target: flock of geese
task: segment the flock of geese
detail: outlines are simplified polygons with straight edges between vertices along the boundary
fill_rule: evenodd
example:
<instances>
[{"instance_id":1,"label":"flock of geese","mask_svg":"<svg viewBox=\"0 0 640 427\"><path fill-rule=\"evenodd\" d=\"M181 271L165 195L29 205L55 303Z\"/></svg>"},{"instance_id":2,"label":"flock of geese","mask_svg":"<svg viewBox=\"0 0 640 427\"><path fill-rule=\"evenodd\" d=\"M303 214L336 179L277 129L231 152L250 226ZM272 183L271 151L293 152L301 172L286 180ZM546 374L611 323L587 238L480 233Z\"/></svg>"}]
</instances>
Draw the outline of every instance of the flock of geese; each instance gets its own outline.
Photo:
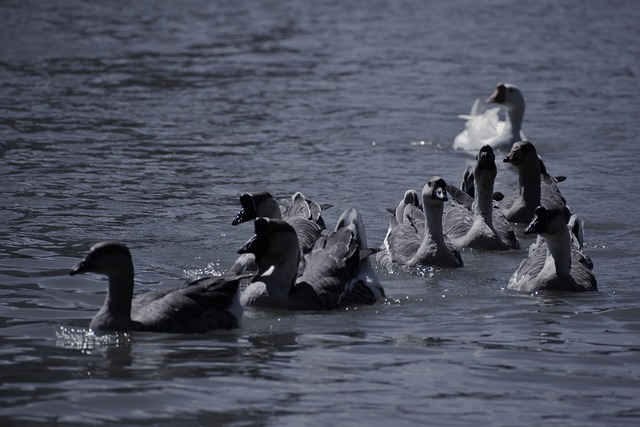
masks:
<instances>
[{"instance_id":1,"label":"flock of geese","mask_svg":"<svg viewBox=\"0 0 640 427\"><path fill-rule=\"evenodd\" d=\"M240 198L241 210L231 224L236 225L253 221L255 235L238 250L239 257L226 275L188 279L177 289L147 292L133 298L134 270L131 254L126 245L116 242L102 242L94 245L84 259L70 271L71 275L90 272L106 275L109 283L105 303L90 323L93 331L144 331L186 333L237 328L246 306L286 310L329 310L356 305L373 304L386 297L372 264L373 258L383 268L426 266L445 268L463 268L462 247L499 251L521 248L513 227L525 224L524 234L537 234L537 240L531 244L525 257L508 282L507 288L523 292L552 291L598 291L590 258L583 253L583 222L566 204L557 184L563 180L549 175L533 144L525 140L520 130L524 113L524 98L516 85L500 84L487 102L506 108L505 121L499 121L498 107L485 110L479 101L475 101L470 115L460 116L466 120L465 130L454 139L453 148L477 152L475 165L468 166L459 189L436 176L429 179L420 194L415 190L407 190L396 208L392 210L387 233L381 248L369 248L361 214L355 209L344 210L333 230L327 229L321 212L332 205L320 205L297 192L289 198L277 199L267 192L243 194ZM493 191L497 171L494 148L510 148L503 161L513 166L518 174L518 186L507 195ZM248 279L248 285L241 291L240 282Z\"/></svg>"}]
</instances>

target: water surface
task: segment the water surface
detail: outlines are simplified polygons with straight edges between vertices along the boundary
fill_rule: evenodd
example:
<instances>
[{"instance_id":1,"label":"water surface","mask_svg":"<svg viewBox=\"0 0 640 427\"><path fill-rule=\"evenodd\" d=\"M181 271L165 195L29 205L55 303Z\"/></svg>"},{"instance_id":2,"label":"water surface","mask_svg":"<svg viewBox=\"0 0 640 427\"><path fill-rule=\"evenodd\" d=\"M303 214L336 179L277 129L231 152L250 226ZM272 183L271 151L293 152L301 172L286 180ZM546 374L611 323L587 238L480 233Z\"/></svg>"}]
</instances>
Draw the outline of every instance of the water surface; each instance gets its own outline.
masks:
<instances>
[{"instance_id":1,"label":"water surface","mask_svg":"<svg viewBox=\"0 0 640 427\"><path fill-rule=\"evenodd\" d=\"M4 1L0 6L0 218L3 232L0 236L0 419L3 425L279 425L552 425L557 426L636 425L640 416L640 299L638 291L638 204L636 193L640 91L640 9L635 1L552 2L468 1L445 2L399 1L306 2L292 1L213 1L161 2ZM525 255L525 250L504 253L464 252L465 267L461 270L377 271L390 299L384 304L331 313L290 313L248 310L240 330L195 336L134 333L94 336L86 328L105 297L106 280L94 275L69 278L68 271L98 240L113 239L126 241L135 256L137 292L171 286L190 273L224 273L253 231L250 225L231 227L241 192L266 189L281 197L300 190L318 202L334 204L324 215L331 228L343 210L353 206L362 212L371 246L382 243L389 220L384 208L395 206L406 188L421 188L433 174L457 184L474 155L449 148L475 98L487 98L500 80L520 85L527 103L523 129L553 173L569 177L560 187L572 209L586 221L586 250L594 261L600 292L586 295L549 294L531 295L505 291L507 281ZM500 163L496 188L506 190L516 182L513 171ZM521 235L525 248L533 240Z\"/></svg>"}]
</instances>

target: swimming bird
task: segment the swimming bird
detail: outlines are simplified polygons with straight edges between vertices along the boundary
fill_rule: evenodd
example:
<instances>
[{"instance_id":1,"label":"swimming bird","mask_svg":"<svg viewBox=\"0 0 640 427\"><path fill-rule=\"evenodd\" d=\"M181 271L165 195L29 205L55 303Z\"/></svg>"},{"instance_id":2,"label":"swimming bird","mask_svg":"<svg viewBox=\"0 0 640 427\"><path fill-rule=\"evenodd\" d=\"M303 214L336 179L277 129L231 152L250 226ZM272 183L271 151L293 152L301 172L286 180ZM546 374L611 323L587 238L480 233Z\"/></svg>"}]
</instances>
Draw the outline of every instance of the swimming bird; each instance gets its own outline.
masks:
<instances>
[{"instance_id":1,"label":"swimming bird","mask_svg":"<svg viewBox=\"0 0 640 427\"><path fill-rule=\"evenodd\" d=\"M330 205L321 205L305 198L301 192L294 193L290 198L277 200L268 192L258 192L254 193L245 193L240 196L240 201L242 208L231 224L235 225L261 217L276 219L284 219L294 228L298 236L300 250L304 254L309 252L325 227L324 220L321 215L322 210L332 206Z\"/></svg>"},{"instance_id":2,"label":"swimming bird","mask_svg":"<svg viewBox=\"0 0 640 427\"><path fill-rule=\"evenodd\" d=\"M498 202L498 206L503 210L508 220L512 222L528 224L531 220L537 206L542 205L552 208L560 208L565 210L566 220L572 215L557 185L557 180L546 174L542 174L542 165L533 143L526 141L517 141L513 146L503 161L512 165L516 168L518 175L518 187Z\"/></svg>"},{"instance_id":3,"label":"swimming bird","mask_svg":"<svg viewBox=\"0 0 640 427\"><path fill-rule=\"evenodd\" d=\"M488 144L479 150L473 172L476 190L474 199L451 185L447 185L447 189L454 199L445 209L443 221L443 231L455 246L491 250L498 250L519 249L520 246L514 231L504 214L495 204L493 197L493 189L497 170L493 150Z\"/></svg>"},{"instance_id":4,"label":"swimming bird","mask_svg":"<svg viewBox=\"0 0 640 427\"><path fill-rule=\"evenodd\" d=\"M423 188L422 193L422 210L412 204L406 204L402 221L398 221L395 216L391 218L388 231L380 251L376 256L377 262L385 268L391 268L398 265L411 267L419 265L424 266L461 267L463 263L459 250L446 239L443 233L443 225L442 221L444 206L444 202L448 200L446 193L446 182L440 177L436 176L431 178Z\"/></svg>"},{"instance_id":5,"label":"swimming bird","mask_svg":"<svg viewBox=\"0 0 640 427\"><path fill-rule=\"evenodd\" d=\"M469 115L460 115L459 117L467 120L465 124L465 129L455 137L452 147L459 150L477 150L486 144L496 149L507 148L517 141L526 139L521 130L525 108L524 98L519 88L515 85L507 83L497 84L496 90L485 102L499 105L506 109L506 117L504 121L499 120L499 107L485 110L479 99L475 101Z\"/></svg>"},{"instance_id":6,"label":"swimming bird","mask_svg":"<svg viewBox=\"0 0 640 427\"><path fill-rule=\"evenodd\" d=\"M144 293L132 299L134 284L134 268L130 251L124 243L106 241L94 245L84 259L70 271L70 275L90 272L107 275L109 282L105 303L90 323L90 329L97 331L138 331L188 333L199 333L212 330L237 328L242 317L243 309L239 302L239 281L252 275L241 275L188 279L180 288Z\"/></svg>"},{"instance_id":7,"label":"swimming bird","mask_svg":"<svg viewBox=\"0 0 640 427\"><path fill-rule=\"evenodd\" d=\"M347 284L347 290L341 300L341 305L346 306L366 303L369 304L384 299L385 292L377 277L369 256L376 252L368 246L365 227L360 213L356 209L352 208L344 211L337 222L336 231L345 228L349 228L356 237L359 249L358 257L352 258L356 265L352 267L352 278Z\"/></svg>"},{"instance_id":8,"label":"swimming bird","mask_svg":"<svg viewBox=\"0 0 640 427\"><path fill-rule=\"evenodd\" d=\"M475 184L474 177L473 173L475 168L471 165L467 165L463 173L463 177L460 188L462 191L472 197L475 197Z\"/></svg>"},{"instance_id":9,"label":"swimming bird","mask_svg":"<svg viewBox=\"0 0 640 427\"><path fill-rule=\"evenodd\" d=\"M387 208L387 211L393 215L399 223L403 222L405 216L404 212L407 206L415 206L421 210L420 202L420 198L416 190L412 189L406 191L404 196L396 208Z\"/></svg>"},{"instance_id":10,"label":"swimming bird","mask_svg":"<svg viewBox=\"0 0 640 427\"><path fill-rule=\"evenodd\" d=\"M359 215L349 211L341 217L335 231L325 234L316 241L312 250L305 256L306 260L302 275L298 276L298 265L300 257L297 236L291 225L281 219L257 218L254 223L255 235L237 253L253 253L259 266L258 275L242 293L241 299L242 305L291 310L329 310L355 304L372 304L384 296L384 291L375 278L369 275L372 271L362 264L362 260L373 252L367 248L361 248L359 239L364 237L363 232L357 230L362 221L358 219Z\"/></svg>"},{"instance_id":11,"label":"swimming bird","mask_svg":"<svg viewBox=\"0 0 640 427\"><path fill-rule=\"evenodd\" d=\"M508 282L508 288L519 291L532 292L545 290L581 292L588 291L597 291L597 282L592 270L593 264L589 257L583 254L580 242L574 234L575 225L580 222L573 214L569 226L565 219L565 213L562 209L554 208L550 209L540 206L535 209L534 217L525 230L525 234L535 233L539 235L537 241L531 245L528 256L522 262Z\"/></svg>"},{"instance_id":12,"label":"swimming bird","mask_svg":"<svg viewBox=\"0 0 640 427\"><path fill-rule=\"evenodd\" d=\"M475 196L475 185L473 172L476 165L467 165L463 173L463 178L459 190L460 190L468 195L472 198L476 197ZM500 192L494 192L492 197L494 201L499 201L503 199L504 195ZM447 188L448 192L450 187L456 188L452 185L448 185ZM471 202L467 205L471 208Z\"/></svg>"}]
</instances>

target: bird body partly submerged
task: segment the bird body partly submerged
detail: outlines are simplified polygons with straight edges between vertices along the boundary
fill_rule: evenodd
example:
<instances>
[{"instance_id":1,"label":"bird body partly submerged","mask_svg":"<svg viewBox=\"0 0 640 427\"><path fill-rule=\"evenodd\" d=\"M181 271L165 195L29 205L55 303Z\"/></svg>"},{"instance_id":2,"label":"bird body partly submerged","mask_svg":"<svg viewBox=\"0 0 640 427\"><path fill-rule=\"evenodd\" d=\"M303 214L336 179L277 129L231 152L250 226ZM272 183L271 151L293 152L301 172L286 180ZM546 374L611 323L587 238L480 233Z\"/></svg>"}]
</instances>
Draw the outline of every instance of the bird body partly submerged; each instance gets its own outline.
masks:
<instances>
[{"instance_id":1,"label":"bird body partly submerged","mask_svg":"<svg viewBox=\"0 0 640 427\"><path fill-rule=\"evenodd\" d=\"M332 206L328 204L321 205L304 197L301 192L296 192L290 198L276 199L267 191L251 193L245 193L240 196L241 209L231 224L235 225L262 217L273 219L282 219L291 225L297 234L299 249L303 257L312 249L316 241L326 227L323 217L321 216L322 210ZM230 270L237 272L248 270L253 271L257 268L251 254L244 254ZM304 267L304 257L300 266L300 273Z\"/></svg>"},{"instance_id":2,"label":"bird body partly submerged","mask_svg":"<svg viewBox=\"0 0 640 427\"><path fill-rule=\"evenodd\" d=\"M520 246L513 229L504 214L495 204L493 197L494 182L497 172L495 161L495 156L491 147L487 145L481 148L472 171L475 184L474 198L452 186L446 186L453 199L452 203L446 207L444 215L444 232L456 246L490 250L498 250L519 249ZM460 201L456 198L465 198Z\"/></svg>"},{"instance_id":3,"label":"bird body partly submerged","mask_svg":"<svg viewBox=\"0 0 640 427\"><path fill-rule=\"evenodd\" d=\"M90 272L108 275L109 285L104 304L91 321L90 328L96 331L139 331L185 333L205 332L213 330L238 328L242 315L242 307L239 302L239 281L252 275L238 275L189 279L179 288L150 292L133 297L134 271L130 250L124 244L115 242L102 242L93 246L85 258L70 271L70 275Z\"/></svg>"},{"instance_id":4,"label":"bird body partly submerged","mask_svg":"<svg viewBox=\"0 0 640 427\"><path fill-rule=\"evenodd\" d=\"M413 203L401 203L403 210L402 221L399 221L397 215L391 218L388 231L380 251L376 257L377 262L385 268L400 266L412 267L417 266L461 267L463 263L458 249L447 240L443 233L443 203L447 201L445 181L439 177L432 177L422 190L422 210ZM412 190L406 193L404 197L415 192Z\"/></svg>"},{"instance_id":5,"label":"bird body partly submerged","mask_svg":"<svg viewBox=\"0 0 640 427\"><path fill-rule=\"evenodd\" d=\"M313 248L305 256L305 266L300 275L297 273L301 255L297 249L298 242L296 234L291 225L280 219L257 218L255 222L255 235L238 253L254 253L259 268L258 275L242 293L241 299L242 305L289 310L329 310L356 304L372 304L384 297L384 291L378 282L373 269L368 268L365 259L372 252L367 248L363 247L360 239L365 235L357 229L362 223L358 214L347 214L348 210L341 218L335 231L323 234L315 243Z\"/></svg>"},{"instance_id":6,"label":"bird body partly submerged","mask_svg":"<svg viewBox=\"0 0 640 427\"><path fill-rule=\"evenodd\" d=\"M547 291L570 291L574 292L597 291L597 281L592 271L593 263L587 256L583 254L579 239L572 232L572 227L565 222L565 213L559 208L550 209L540 206L535 211L534 218L525 230L525 234L535 233L539 235L537 241L530 247L528 256L522 262L511 278L508 284L509 289L526 292ZM575 214L571 222L575 222Z\"/></svg>"},{"instance_id":7,"label":"bird body partly submerged","mask_svg":"<svg viewBox=\"0 0 640 427\"><path fill-rule=\"evenodd\" d=\"M533 144L527 141L519 141L515 143L503 161L512 165L516 168L518 175L518 186L497 203L509 221L525 224L529 223L533 217L535 209L541 204L549 208L560 208L565 210L566 218L570 218L570 212L555 180L542 171L542 163Z\"/></svg>"},{"instance_id":8,"label":"bird body partly submerged","mask_svg":"<svg viewBox=\"0 0 640 427\"><path fill-rule=\"evenodd\" d=\"M496 149L508 148L516 141L527 139L521 131L525 108L524 98L518 87L511 84L498 84L494 93L487 99L486 103L493 103L504 107L507 113L504 121L499 120L499 108L484 109L479 99L475 101L469 115L458 116L466 120L465 129L455 137L452 147L458 150L477 150L486 144Z\"/></svg>"}]
</instances>

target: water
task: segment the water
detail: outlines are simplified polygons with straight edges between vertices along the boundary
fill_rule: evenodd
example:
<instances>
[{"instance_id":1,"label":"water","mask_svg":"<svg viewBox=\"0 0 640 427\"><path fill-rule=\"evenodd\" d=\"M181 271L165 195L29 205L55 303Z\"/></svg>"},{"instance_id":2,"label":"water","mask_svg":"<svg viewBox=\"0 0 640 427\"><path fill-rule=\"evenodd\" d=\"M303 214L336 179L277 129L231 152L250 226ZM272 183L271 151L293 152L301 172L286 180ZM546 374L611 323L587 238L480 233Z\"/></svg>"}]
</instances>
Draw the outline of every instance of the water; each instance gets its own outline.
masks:
<instances>
[{"instance_id":1,"label":"water","mask_svg":"<svg viewBox=\"0 0 640 427\"><path fill-rule=\"evenodd\" d=\"M640 312L636 180L640 107L640 8L634 0L605 2L415 1L290 2L230 1L153 2L5 1L0 4L0 221L0 419L3 425L298 425L552 425L557 426L636 425L640 417ZM406 188L419 188L435 173L456 184L473 155L448 149L475 97L486 98L500 80L520 85L528 105L523 129L554 174L569 176L560 189L586 225L586 249L594 261L600 292L586 295L520 294L503 289L526 252L488 253L464 251L464 270L377 271L390 299L385 304L330 313L288 313L248 310L238 331L195 336L132 333L93 336L86 327L104 299L105 281L97 276L68 277L68 271L95 241L121 239L131 247L137 272L136 291L169 287L191 272L223 273L233 262L236 250L252 235L252 226L231 227L241 192L265 188L282 197L299 190L319 202L335 205L324 214L330 226L351 205L362 212L371 246L381 244L388 223L385 208L395 206ZM507 189L516 181L512 170L500 163L496 188Z\"/></svg>"}]
</instances>

